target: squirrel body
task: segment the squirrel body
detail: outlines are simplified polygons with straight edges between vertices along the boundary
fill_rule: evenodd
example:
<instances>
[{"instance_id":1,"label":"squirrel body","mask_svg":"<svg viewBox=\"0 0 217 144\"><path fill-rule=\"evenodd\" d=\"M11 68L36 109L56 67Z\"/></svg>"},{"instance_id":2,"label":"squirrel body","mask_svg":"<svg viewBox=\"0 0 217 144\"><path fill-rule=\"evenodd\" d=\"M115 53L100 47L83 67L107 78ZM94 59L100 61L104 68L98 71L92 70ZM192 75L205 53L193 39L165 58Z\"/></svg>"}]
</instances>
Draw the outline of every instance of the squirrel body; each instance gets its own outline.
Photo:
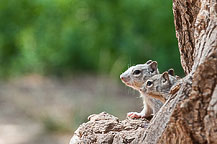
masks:
<instances>
[{"instance_id":1,"label":"squirrel body","mask_svg":"<svg viewBox=\"0 0 217 144\"><path fill-rule=\"evenodd\" d=\"M133 66L132 66L125 71L125 72L120 75L120 78L124 84L125 83L128 86L140 92L141 96L143 100L143 109L140 113L136 112L132 112L128 113L128 116L132 118L149 117L157 112L163 104L161 101L156 99L152 97L146 96L146 94L145 93L140 91L146 81L147 80L153 76L159 74L159 71L157 67L157 62L155 61L149 60L144 64L140 64Z\"/></svg>"}]
</instances>

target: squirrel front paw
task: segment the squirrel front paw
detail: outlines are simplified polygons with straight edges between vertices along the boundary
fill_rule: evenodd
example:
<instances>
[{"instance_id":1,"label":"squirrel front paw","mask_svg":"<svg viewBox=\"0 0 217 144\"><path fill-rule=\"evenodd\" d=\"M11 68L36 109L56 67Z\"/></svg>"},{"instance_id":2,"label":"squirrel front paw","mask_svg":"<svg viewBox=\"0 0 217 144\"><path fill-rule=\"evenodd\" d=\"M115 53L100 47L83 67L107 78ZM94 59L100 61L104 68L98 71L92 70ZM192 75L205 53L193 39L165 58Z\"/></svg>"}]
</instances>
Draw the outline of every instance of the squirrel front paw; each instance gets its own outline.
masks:
<instances>
[{"instance_id":1,"label":"squirrel front paw","mask_svg":"<svg viewBox=\"0 0 217 144\"><path fill-rule=\"evenodd\" d=\"M137 112L130 112L126 115L129 117L134 119L138 119L146 116L142 114Z\"/></svg>"}]
</instances>

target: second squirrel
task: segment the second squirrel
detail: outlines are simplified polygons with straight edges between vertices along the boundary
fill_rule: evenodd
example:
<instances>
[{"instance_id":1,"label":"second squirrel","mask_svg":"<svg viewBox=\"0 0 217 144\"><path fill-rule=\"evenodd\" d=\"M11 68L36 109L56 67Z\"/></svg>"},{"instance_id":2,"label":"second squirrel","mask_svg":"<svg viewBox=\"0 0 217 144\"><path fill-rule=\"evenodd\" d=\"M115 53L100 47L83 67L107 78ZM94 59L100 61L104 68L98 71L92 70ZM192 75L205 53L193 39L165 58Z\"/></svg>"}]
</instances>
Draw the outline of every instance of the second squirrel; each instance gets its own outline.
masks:
<instances>
[{"instance_id":1,"label":"second squirrel","mask_svg":"<svg viewBox=\"0 0 217 144\"><path fill-rule=\"evenodd\" d=\"M163 74L159 74L155 75L147 80L141 89L140 88L141 93L146 94L148 96L158 99L162 102L165 103L166 100L169 99L171 87L178 81L178 77L176 76L174 76L174 74L173 70L169 70L168 72L164 72Z\"/></svg>"}]
</instances>

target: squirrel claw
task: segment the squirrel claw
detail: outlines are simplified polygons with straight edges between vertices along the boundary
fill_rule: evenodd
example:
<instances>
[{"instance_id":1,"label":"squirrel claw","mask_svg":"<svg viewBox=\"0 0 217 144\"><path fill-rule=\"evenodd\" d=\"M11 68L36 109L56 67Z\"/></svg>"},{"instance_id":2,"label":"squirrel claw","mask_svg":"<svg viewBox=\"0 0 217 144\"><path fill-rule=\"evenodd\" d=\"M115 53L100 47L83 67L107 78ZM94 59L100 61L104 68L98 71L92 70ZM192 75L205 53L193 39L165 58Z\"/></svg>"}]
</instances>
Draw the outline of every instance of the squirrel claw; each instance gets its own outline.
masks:
<instances>
[{"instance_id":1,"label":"squirrel claw","mask_svg":"<svg viewBox=\"0 0 217 144\"><path fill-rule=\"evenodd\" d=\"M136 119L141 118L141 116L134 114L136 115L132 115L131 118L135 118Z\"/></svg>"},{"instance_id":2,"label":"squirrel claw","mask_svg":"<svg viewBox=\"0 0 217 144\"><path fill-rule=\"evenodd\" d=\"M133 119L138 119L142 117L139 113L135 112L130 112L130 114L129 112L127 116Z\"/></svg>"}]
</instances>

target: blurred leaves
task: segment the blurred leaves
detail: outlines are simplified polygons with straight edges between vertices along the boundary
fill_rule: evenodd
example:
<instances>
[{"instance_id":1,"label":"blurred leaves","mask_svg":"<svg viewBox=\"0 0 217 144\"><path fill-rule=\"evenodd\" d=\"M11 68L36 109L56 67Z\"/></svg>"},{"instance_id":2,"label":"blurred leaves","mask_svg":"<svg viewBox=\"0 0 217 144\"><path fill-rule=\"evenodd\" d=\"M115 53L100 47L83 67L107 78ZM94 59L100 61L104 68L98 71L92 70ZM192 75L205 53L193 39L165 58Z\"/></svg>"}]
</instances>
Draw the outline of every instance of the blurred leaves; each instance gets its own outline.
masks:
<instances>
[{"instance_id":1,"label":"blurred leaves","mask_svg":"<svg viewBox=\"0 0 217 144\"><path fill-rule=\"evenodd\" d=\"M0 72L1 77L17 75L33 72L44 74L50 74L61 75L79 72L79 71L109 74L116 77L121 73L123 69L130 65L138 63L142 63L149 59L153 59L158 61L161 72L173 66L178 74L182 74L182 69L180 65L178 47L175 34L172 11L172 1L150 0L82 0L24 0L3 0L0 4L0 62L1 67Z\"/></svg>"}]
</instances>

